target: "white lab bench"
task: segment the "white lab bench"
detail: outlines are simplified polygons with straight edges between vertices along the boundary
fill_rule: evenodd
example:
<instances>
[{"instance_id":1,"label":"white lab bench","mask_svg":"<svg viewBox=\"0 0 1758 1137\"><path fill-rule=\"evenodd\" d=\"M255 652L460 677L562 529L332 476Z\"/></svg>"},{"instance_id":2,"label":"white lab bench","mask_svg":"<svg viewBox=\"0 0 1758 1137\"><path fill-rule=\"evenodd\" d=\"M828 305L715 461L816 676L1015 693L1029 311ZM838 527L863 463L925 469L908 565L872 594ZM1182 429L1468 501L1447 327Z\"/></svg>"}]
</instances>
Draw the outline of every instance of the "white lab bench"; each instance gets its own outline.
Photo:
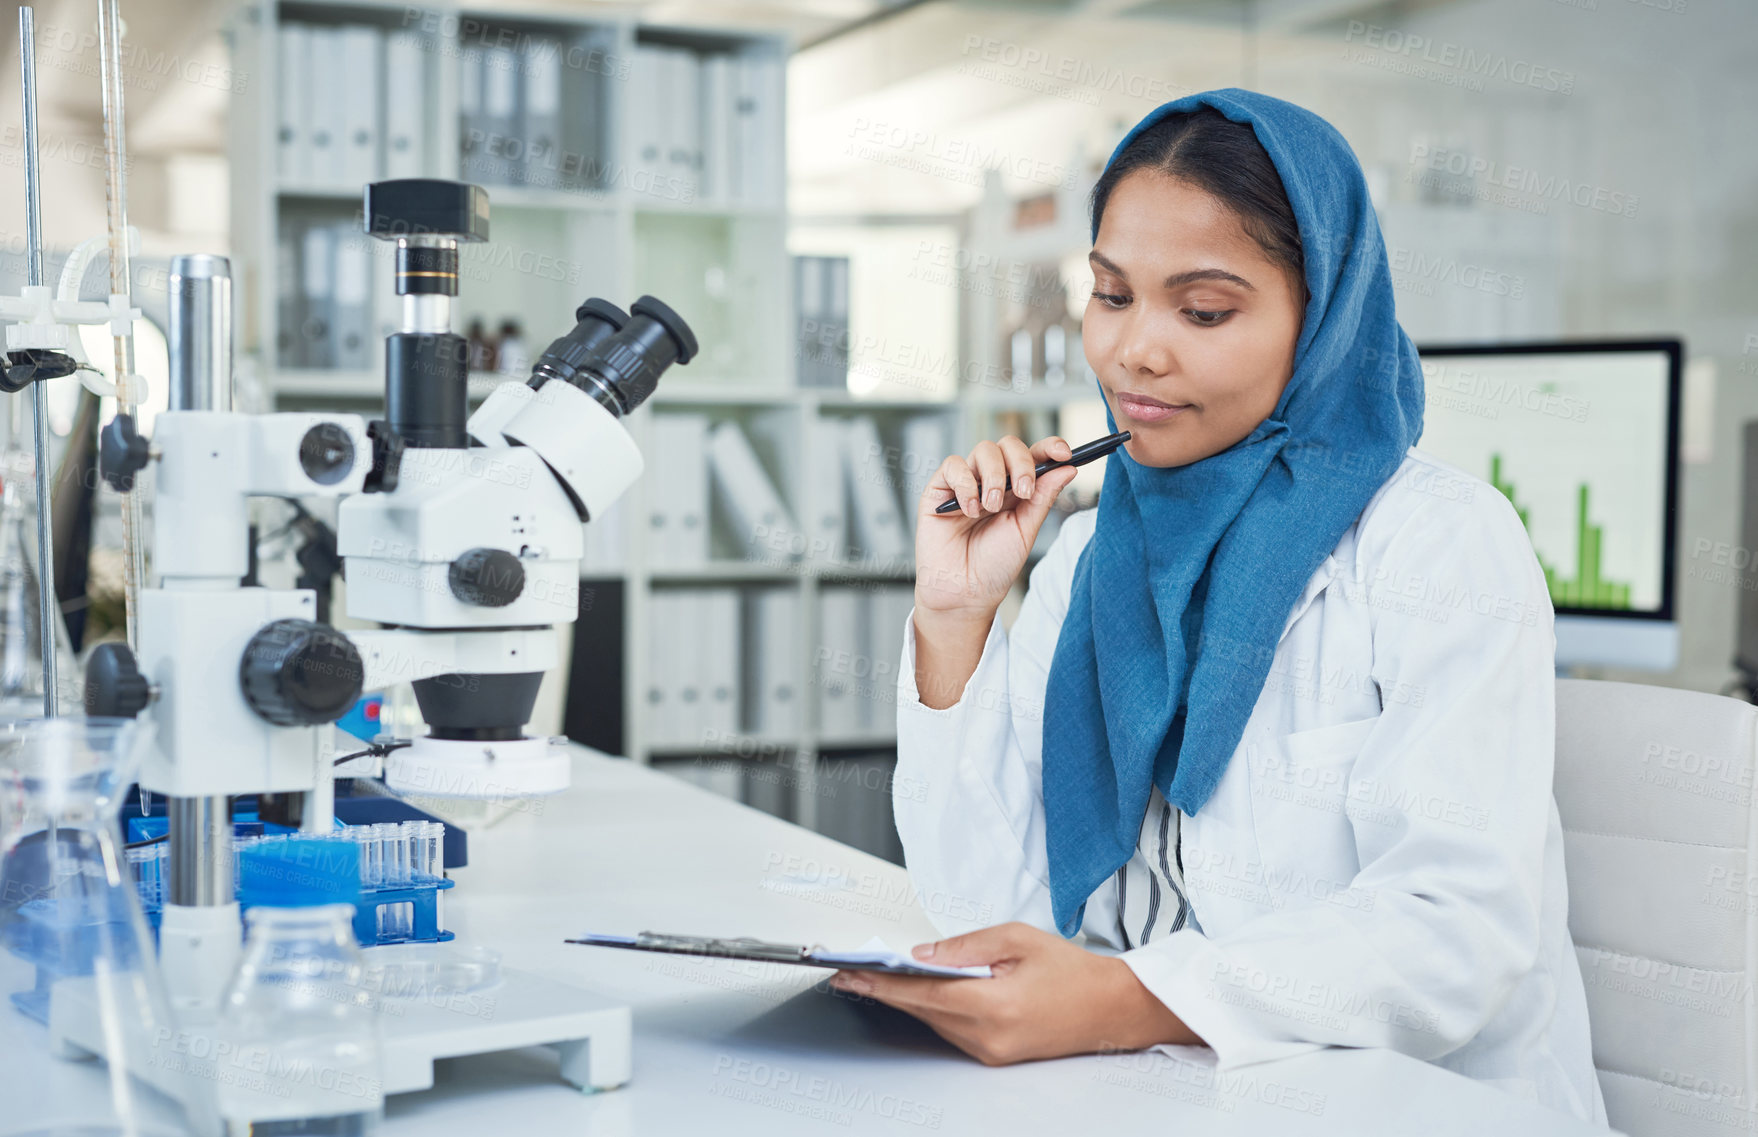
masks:
<instances>
[{"instance_id":1,"label":"white lab bench","mask_svg":"<svg viewBox=\"0 0 1758 1137\"><path fill-rule=\"evenodd\" d=\"M470 836L470 866L457 872L444 917L461 942L498 948L505 963L613 995L634 1007L633 1081L619 1090L588 1096L560 1082L553 1053L534 1049L440 1061L433 1089L389 1099L386 1131L391 1134L571 1133L589 1137L683 1134L896 1134L920 1131L1022 1135L1096 1131L1252 1134L1529 1134L1553 1137L1602 1131L1414 1059L1387 1051L1331 1049L1217 1076L1203 1049L1081 1057L992 1069L967 1058L913 1019L878 1005L827 992L824 970L569 946L563 938L586 931L674 931L859 945L876 934L900 948L934 936L902 869L647 768L580 750L572 789ZM0 1003L0 1133L29 1122L60 1094L102 1092L99 1069L47 1058L40 1028ZM492 1015L491 990L459 1012Z\"/></svg>"}]
</instances>

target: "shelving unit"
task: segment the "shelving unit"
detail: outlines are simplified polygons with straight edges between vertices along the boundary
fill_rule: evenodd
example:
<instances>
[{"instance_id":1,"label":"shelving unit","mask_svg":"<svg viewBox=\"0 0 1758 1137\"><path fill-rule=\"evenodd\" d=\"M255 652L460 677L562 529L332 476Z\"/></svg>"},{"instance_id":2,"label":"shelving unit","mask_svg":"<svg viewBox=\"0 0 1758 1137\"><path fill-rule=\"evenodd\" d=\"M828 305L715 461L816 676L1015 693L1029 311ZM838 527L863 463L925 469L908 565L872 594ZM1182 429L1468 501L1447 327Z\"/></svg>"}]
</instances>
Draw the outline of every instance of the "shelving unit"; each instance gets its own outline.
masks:
<instances>
[{"instance_id":1,"label":"shelving unit","mask_svg":"<svg viewBox=\"0 0 1758 1137\"><path fill-rule=\"evenodd\" d=\"M255 79L231 104L232 244L238 295L239 352L254 364L277 408L382 412L383 379L377 368L288 366L295 311L280 301L295 280L290 232L302 221L360 225L361 186L285 178L278 146L281 41L287 27L366 25L417 39L422 99L419 174L483 183L491 201L490 242L463 247L455 331L517 315L532 355L573 325L573 308L590 295L625 305L644 292L660 297L688 319L703 347L696 361L672 371L627 424L648 458L649 472L599 525L620 526L617 564L587 563L582 580L614 586L621 599L622 752L637 762L684 762L701 782L723 782L727 759L766 770L761 789L745 799L812 827L828 812L847 811L846 764L895 745L889 729L836 738L823 733L815 710L822 593L826 586L907 587L914 569L811 557L790 563L732 559L721 539L722 559L689 568L654 563L641 531L658 455L651 446L653 415L680 409L765 425L764 434L783 443L763 461L797 519L813 516L818 482L805 471L807 427L820 415L872 414L889 445L907 415L947 415L953 445L963 449L1023 409L1037 417L1020 423L1020 434L1056 419L1061 403L1082 397L1078 379L1059 391L969 385L951 401L893 401L795 385L793 271L787 249L782 66L765 91L774 145L752 148L765 168L748 170L741 201L712 186L700 196L648 175L641 100L663 89L663 78L642 73L650 46L784 62L790 46L779 37L650 25L611 11L579 19L557 12L423 8L365 0L258 0L237 9L230 34L235 67ZM694 746L662 741L641 697L651 668L646 631L655 592L702 585L781 588L799 605L801 730L778 735L732 732ZM590 53L564 80L568 108L598 116L585 126L561 120L564 138L583 130L602 144L594 160L512 186L490 180L507 167L464 123L486 94L468 71L501 36L559 42ZM371 253L368 297L374 346L396 326L390 245L361 236ZM974 241L1013 256L997 186L974 217ZM973 354L987 366L1000 349L993 332L1006 313L968 302ZM546 679L534 727L560 733L567 679ZM473 402L504 377L472 375ZM821 772L845 797L820 786Z\"/></svg>"},{"instance_id":2,"label":"shelving unit","mask_svg":"<svg viewBox=\"0 0 1758 1137\"><path fill-rule=\"evenodd\" d=\"M601 295L623 305L645 291L661 297L688 318L705 347L702 356L677 378L731 395L768 388L780 397L791 384L787 302L788 261L783 240L786 201L781 191L757 201L675 194L643 166L634 135L637 46L660 44L705 53L785 60L786 44L775 36L715 33L642 24L624 17L575 18L555 12L475 11L467 6L415 8L372 0L260 0L237 9L229 32L236 65L256 79L232 102L229 132L232 160L232 252L240 263L239 350L257 359L277 401L319 397L371 404L383 390L377 370L289 367L280 352L298 330L287 327L278 299L288 291L286 228L312 218L359 225L362 185L289 182L277 162L280 39L286 25L329 27L363 25L416 37L424 97L421 175L475 181L489 190L492 240L461 248L461 287L453 322L460 335L474 318L493 325L515 315L535 349L572 327L572 311L585 296ZM562 175L536 171L536 184L502 184L461 125L465 67L494 45L535 40L563 44L561 90L601 119L601 150L585 156L563 152L558 167L588 169L598 188L568 188ZM398 307L391 280L391 246L361 236L373 254L370 300L376 340L394 330ZM783 89L772 94L775 172L768 184L782 186L780 136ZM594 85L590 100L579 96L583 84Z\"/></svg>"}]
</instances>

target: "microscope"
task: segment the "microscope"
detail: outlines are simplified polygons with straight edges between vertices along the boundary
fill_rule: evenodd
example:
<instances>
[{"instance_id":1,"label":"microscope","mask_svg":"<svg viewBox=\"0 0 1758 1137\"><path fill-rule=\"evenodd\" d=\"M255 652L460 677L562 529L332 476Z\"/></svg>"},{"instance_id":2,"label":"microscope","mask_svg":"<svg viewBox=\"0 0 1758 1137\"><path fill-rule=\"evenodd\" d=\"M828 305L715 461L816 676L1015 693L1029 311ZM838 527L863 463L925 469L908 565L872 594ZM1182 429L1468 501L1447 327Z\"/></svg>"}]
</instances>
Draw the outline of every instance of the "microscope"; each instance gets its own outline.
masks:
<instances>
[{"instance_id":1,"label":"microscope","mask_svg":"<svg viewBox=\"0 0 1758 1137\"><path fill-rule=\"evenodd\" d=\"M430 732L385 754L384 781L392 792L494 798L555 793L569 784L568 753L552 739L524 735L544 672L558 664L558 627L575 619L584 524L601 516L641 475L644 460L621 420L650 397L663 371L696 355L695 335L673 310L649 296L624 311L596 297L579 306L576 327L549 345L526 382L506 381L467 417L467 342L451 330L461 243L488 239L488 196L481 187L442 180L402 178L365 187L364 231L393 245L402 321L386 343L386 417L369 423L351 414L244 414L231 410L231 286L224 257L179 256L170 275L171 402L148 441L124 415L103 430L99 468L112 485L127 489L149 466L155 481L152 551L158 586L140 590L137 651L112 643L96 651L86 672L88 713L150 717L157 731L139 783L168 799L167 891L160 934L160 966L175 1007L197 1017L213 1009L238 957L242 932L234 891L230 798L253 793L277 819L316 832L332 826L336 764L328 739L363 691L409 681ZM425 1002L386 1022L387 1094L431 1085L431 1058L534 1044L557 1046L567 1081L603 1089L628 1080L628 1010L590 993L509 969L504 972L494 1017L471 1030ZM337 532L350 616L379 626L344 633L316 620L313 592L242 586L249 560L248 500L254 496L339 498Z\"/></svg>"},{"instance_id":2,"label":"microscope","mask_svg":"<svg viewBox=\"0 0 1758 1137\"><path fill-rule=\"evenodd\" d=\"M367 187L366 231L396 245L395 284L403 306L401 329L387 339L387 421L374 425L372 465L362 493L341 502L336 543L344 564L350 616L379 622L387 630L352 634L362 653L370 687L410 681L429 733L385 758L385 782L393 791L471 797L552 793L567 786L567 752L524 734L544 672L559 664L557 626L575 620L584 523L602 515L643 472L642 457L620 419L648 399L663 371L696 355L696 339L679 315L651 296L636 300L629 315L603 300L589 300L576 311L576 328L546 348L527 383L506 382L466 421L466 341L451 330L451 304L458 291L458 243L487 239L488 196L478 187L442 181L398 180Z\"/></svg>"}]
</instances>

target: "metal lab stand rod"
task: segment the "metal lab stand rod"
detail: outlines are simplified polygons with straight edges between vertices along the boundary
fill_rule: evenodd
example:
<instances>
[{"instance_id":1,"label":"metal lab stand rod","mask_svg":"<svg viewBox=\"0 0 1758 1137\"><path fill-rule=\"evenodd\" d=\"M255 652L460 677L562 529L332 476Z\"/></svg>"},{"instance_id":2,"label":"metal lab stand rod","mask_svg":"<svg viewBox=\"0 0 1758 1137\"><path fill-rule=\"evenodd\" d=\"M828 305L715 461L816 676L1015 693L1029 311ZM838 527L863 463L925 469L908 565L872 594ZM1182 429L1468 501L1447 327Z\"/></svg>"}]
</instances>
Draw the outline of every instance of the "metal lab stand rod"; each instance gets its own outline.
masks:
<instances>
[{"instance_id":1,"label":"metal lab stand rod","mask_svg":"<svg viewBox=\"0 0 1758 1137\"><path fill-rule=\"evenodd\" d=\"M226 257L203 254L173 256L169 273L168 356L170 371L169 412L232 410L233 335L230 266ZM226 795L168 798L168 848L167 901L181 907L223 906L235 902L233 841L230 801Z\"/></svg>"},{"instance_id":2,"label":"metal lab stand rod","mask_svg":"<svg viewBox=\"0 0 1758 1137\"><path fill-rule=\"evenodd\" d=\"M45 718L58 715L57 603L55 585L48 458L49 438L44 381L32 383L34 430L40 620L39 639L41 648ZM43 285L44 263L41 232L39 171L37 137L37 104L34 50L34 11L28 6L19 9L19 27L24 159L26 186L27 283L34 287Z\"/></svg>"}]
</instances>

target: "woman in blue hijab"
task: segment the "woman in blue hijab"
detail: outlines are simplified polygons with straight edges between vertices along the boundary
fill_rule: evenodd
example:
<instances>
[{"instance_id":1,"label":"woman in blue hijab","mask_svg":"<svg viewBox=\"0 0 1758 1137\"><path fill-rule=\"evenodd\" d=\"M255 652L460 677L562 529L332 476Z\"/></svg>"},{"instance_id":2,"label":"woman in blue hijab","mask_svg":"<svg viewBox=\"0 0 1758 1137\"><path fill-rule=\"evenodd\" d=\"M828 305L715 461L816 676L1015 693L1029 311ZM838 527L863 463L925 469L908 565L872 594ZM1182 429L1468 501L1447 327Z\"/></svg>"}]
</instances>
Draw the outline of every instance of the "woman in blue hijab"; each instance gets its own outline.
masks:
<instances>
[{"instance_id":1,"label":"woman in blue hijab","mask_svg":"<svg viewBox=\"0 0 1758 1137\"><path fill-rule=\"evenodd\" d=\"M1394 1047L1603 1121L1587 1043L1584 994L1564 923L1560 835L1549 793L1553 729L1551 608L1535 558L1512 506L1481 481L1412 450L1423 425L1423 380L1415 349L1396 321L1387 255L1360 168L1343 137L1311 112L1253 92L1221 89L1157 107L1119 143L1092 194L1094 288L1081 332L1112 426L1133 436L1108 462L1098 508L1067 520L1009 634L997 614L1071 468L1033 477L1035 463L1068 456L1067 441L1005 438L946 460L918 503L916 599L900 673L897 820L912 877L941 931L1011 921L916 949L935 964L991 966L989 981L840 974L835 983L907 1009L986 1063L1164 1043L1209 1044L1230 1065L1331 1045ZM1496 616L1422 609L1429 581L1455 578L1445 595L1490 593L1504 601ZM963 512L933 512L950 495Z\"/></svg>"}]
</instances>

